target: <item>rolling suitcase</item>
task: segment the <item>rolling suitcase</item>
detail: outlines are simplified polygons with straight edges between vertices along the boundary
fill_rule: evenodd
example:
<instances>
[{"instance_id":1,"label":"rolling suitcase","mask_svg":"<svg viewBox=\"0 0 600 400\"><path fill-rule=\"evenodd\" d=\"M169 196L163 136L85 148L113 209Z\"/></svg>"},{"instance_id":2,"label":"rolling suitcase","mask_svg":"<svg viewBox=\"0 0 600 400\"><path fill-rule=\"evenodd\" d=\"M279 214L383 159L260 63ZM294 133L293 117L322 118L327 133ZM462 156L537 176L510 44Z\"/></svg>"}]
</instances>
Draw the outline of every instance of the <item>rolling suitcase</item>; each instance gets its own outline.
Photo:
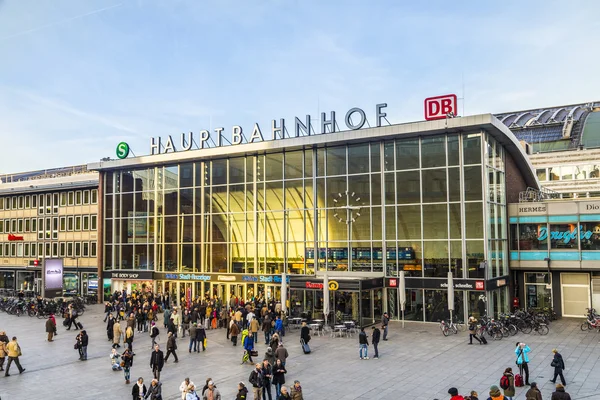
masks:
<instances>
[{"instance_id":1,"label":"rolling suitcase","mask_svg":"<svg viewBox=\"0 0 600 400\"><path fill-rule=\"evenodd\" d=\"M481 335L480 339L483 344L487 344L488 343L486 337L485 339L484 335Z\"/></svg>"},{"instance_id":2,"label":"rolling suitcase","mask_svg":"<svg viewBox=\"0 0 600 400\"><path fill-rule=\"evenodd\" d=\"M300 339L300 343L301 343L304 354L310 354L311 352L309 345L306 343L305 343L303 339Z\"/></svg>"},{"instance_id":3,"label":"rolling suitcase","mask_svg":"<svg viewBox=\"0 0 600 400\"><path fill-rule=\"evenodd\" d=\"M514 377L514 383L515 387L523 387L524 385L523 379L522 376L523 375L517 374Z\"/></svg>"},{"instance_id":4,"label":"rolling suitcase","mask_svg":"<svg viewBox=\"0 0 600 400\"><path fill-rule=\"evenodd\" d=\"M77 325L80 330L82 330L83 329L83 325L79 322L77 322Z\"/></svg>"}]
</instances>

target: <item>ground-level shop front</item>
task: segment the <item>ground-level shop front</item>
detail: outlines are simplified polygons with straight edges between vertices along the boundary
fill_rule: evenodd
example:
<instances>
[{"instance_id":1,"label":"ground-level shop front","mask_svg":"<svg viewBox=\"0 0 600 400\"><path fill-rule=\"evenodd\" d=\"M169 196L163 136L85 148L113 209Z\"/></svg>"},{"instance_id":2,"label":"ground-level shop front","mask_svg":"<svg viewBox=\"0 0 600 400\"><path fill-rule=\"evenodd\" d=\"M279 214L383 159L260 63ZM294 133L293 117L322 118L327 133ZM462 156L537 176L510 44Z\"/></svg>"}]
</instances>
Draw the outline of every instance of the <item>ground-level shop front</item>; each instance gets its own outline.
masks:
<instances>
[{"instance_id":1,"label":"ground-level shop front","mask_svg":"<svg viewBox=\"0 0 600 400\"><path fill-rule=\"evenodd\" d=\"M334 277L328 279L329 295L329 312L327 316L327 321L333 324L346 321L354 321L362 325L367 325L379 322L384 311L384 278L351 279L347 278L344 279ZM325 320L324 309L324 280L319 278L302 276L292 276L290 283L289 296L289 313L291 317L300 317L308 319L320 319Z\"/></svg>"},{"instance_id":2,"label":"ground-level shop front","mask_svg":"<svg viewBox=\"0 0 600 400\"><path fill-rule=\"evenodd\" d=\"M124 271L108 271L104 273L104 293L106 298L116 291L127 290L128 294L134 291L148 291L164 294L169 293L171 300L179 306L199 297L217 299L228 305L231 297L235 297L239 300L250 300L261 295L268 300L274 299L278 302L281 298L281 291L282 275L215 274L189 273L164 273L149 271Z\"/></svg>"},{"instance_id":3,"label":"ground-level shop front","mask_svg":"<svg viewBox=\"0 0 600 400\"><path fill-rule=\"evenodd\" d=\"M478 318L484 315L497 315L508 311L508 277L503 277L490 280L454 279L454 309L453 314L459 321L465 321L470 315ZM449 318L450 314L448 307L448 280L432 278L405 278L406 296L404 319L408 321L429 322L435 322ZM386 278L386 287L387 311L392 319L402 319L398 278Z\"/></svg>"},{"instance_id":4,"label":"ground-level shop front","mask_svg":"<svg viewBox=\"0 0 600 400\"><path fill-rule=\"evenodd\" d=\"M518 303L520 307L529 310L542 310L553 309L558 316L569 317L580 317L586 315L586 308L595 307L600 307L600 272L564 270L530 270L528 271L514 271L516 286L516 295L519 300Z\"/></svg>"},{"instance_id":5,"label":"ground-level shop front","mask_svg":"<svg viewBox=\"0 0 600 400\"><path fill-rule=\"evenodd\" d=\"M23 291L27 296L42 295L42 267L35 267L18 267L0 270L0 289L11 295L15 292ZM66 267L63 276L63 296L71 296L80 295L84 296L96 294L98 289L98 276L95 269L83 268L74 268Z\"/></svg>"}]
</instances>

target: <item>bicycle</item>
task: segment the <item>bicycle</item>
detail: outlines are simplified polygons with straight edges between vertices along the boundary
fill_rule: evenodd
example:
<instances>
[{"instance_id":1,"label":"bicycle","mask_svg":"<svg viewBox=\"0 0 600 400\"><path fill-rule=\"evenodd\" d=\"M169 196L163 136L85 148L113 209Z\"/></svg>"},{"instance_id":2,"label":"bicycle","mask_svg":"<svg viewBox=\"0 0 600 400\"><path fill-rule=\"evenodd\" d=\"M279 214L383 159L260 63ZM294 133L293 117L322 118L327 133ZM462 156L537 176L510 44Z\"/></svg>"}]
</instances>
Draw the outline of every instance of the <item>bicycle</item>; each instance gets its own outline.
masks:
<instances>
[{"instance_id":1,"label":"bicycle","mask_svg":"<svg viewBox=\"0 0 600 400\"><path fill-rule=\"evenodd\" d=\"M440 323L440 328L443 335L447 337L449 334L449 328L445 321L443 320L441 320Z\"/></svg>"}]
</instances>

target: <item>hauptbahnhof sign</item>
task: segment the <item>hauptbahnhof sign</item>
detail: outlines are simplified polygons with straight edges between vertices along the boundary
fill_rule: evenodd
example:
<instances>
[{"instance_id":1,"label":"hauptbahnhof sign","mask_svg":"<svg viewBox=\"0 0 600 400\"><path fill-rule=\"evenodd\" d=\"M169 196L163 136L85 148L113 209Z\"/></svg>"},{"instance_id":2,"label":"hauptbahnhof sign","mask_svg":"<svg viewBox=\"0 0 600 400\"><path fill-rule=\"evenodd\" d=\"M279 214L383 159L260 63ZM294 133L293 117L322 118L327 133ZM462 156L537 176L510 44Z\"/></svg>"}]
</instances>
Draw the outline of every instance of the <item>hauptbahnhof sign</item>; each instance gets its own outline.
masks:
<instances>
[{"instance_id":1,"label":"hauptbahnhof sign","mask_svg":"<svg viewBox=\"0 0 600 400\"><path fill-rule=\"evenodd\" d=\"M165 138L156 137L150 138L150 154L153 155L173 152L186 151L211 147L219 147L224 145L224 140L229 145L238 145L244 143L250 143L261 142L265 140L263 132L258 123L255 123L248 138L240 125L234 125L231 129L231 141L225 140L225 127L219 127L212 130L200 130L199 132L181 133L179 142L170 135ZM312 119L310 115L306 115L304 121L295 116L293 127L293 135L288 131L285 119L271 120L271 140L284 139L288 132L288 137L311 136L309 135L332 133L339 131L335 111L331 111L328 117L325 111L321 113L319 128L319 134L312 124ZM358 130L363 128L367 120L365 111L355 107L347 111L343 121L349 130ZM380 103L375 106L375 127L382 127L382 121L387 115L383 110L387 107L387 103Z\"/></svg>"}]
</instances>

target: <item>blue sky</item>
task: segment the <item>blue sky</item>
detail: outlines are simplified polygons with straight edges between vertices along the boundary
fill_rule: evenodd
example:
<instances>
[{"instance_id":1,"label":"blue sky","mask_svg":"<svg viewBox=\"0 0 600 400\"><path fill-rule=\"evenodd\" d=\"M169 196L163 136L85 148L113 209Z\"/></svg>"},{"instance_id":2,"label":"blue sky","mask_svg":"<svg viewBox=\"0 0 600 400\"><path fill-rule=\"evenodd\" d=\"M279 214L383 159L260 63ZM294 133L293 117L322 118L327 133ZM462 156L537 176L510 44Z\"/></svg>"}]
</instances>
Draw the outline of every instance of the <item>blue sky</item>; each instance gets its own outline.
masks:
<instances>
[{"instance_id":1,"label":"blue sky","mask_svg":"<svg viewBox=\"0 0 600 400\"><path fill-rule=\"evenodd\" d=\"M290 124L294 117L334 110L341 116L351 107L362 107L373 124L375 103L388 102L388 119L393 123L423 120L423 98L448 93L465 94L465 114L496 112L600 100L600 80L594 75L600 60L594 41L600 31L600 1L407 2L403 1L319 1L82 0L0 0L0 172L5 173L94 162L105 156L115 157L115 145L126 140L137 155L148 154L150 138L223 126L241 125L247 133L257 121L265 132L273 119L286 118Z\"/></svg>"}]
</instances>

